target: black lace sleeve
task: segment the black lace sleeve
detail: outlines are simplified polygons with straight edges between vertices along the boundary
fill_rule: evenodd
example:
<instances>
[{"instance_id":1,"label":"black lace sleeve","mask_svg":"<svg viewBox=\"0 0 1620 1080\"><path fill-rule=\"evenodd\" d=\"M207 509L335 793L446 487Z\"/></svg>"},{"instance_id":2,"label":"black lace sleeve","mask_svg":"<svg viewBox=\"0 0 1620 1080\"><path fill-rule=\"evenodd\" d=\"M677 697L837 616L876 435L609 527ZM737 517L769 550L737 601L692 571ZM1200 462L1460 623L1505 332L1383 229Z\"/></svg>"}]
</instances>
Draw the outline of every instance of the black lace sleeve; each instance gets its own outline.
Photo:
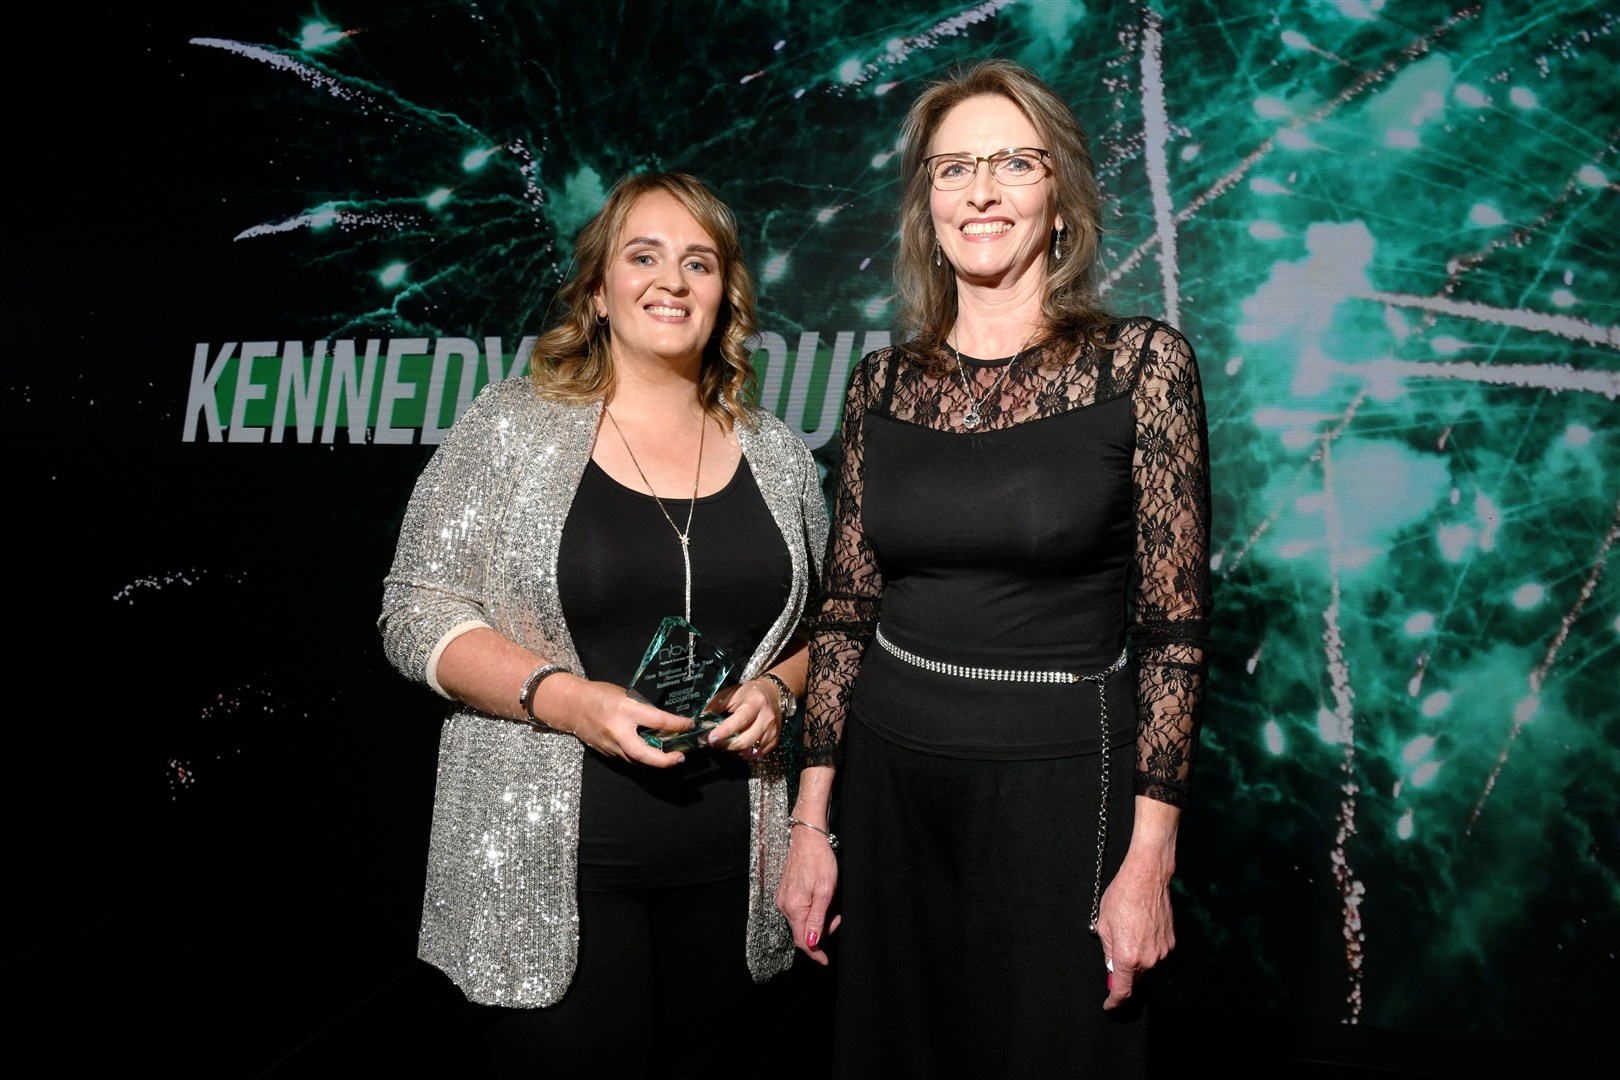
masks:
<instances>
[{"instance_id":1,"label":"black lace sleeve","mask_svg":"<svg viewBox=\"0 0 1620 1080\"><path fill-rule=\"evenodd\" d=\"M1133 394L1136 421L1133 485L1137 529L1131 638L1138 676L1139 704L1135 793L1181 807L1189 793L1204 698L1211 608L1209 564L1210 494L1206 420L1201 385L1193 350L1177 331L1160 323L1134 321L1120 335L1127 354L1135 352L1138 366Z\"/></svg>"},{"instance_id":2,"label":"black lace sleeve","mask_svg":"<svg viewBox=\"0 0 1620 1080\"><path fill-rule=\"evenodd\" d=\"M876 627L883 582L875 557L865 537L861 507L864 479L863 417L874 402L874 387L881 384L890 354L887 350L865 356L853 370L843 407L839 474L833 494L833 515L825 559L821 607L813 625L807 693L804 766L835 765L844 727L848 697Z\"/></svg>"}]
</instances>

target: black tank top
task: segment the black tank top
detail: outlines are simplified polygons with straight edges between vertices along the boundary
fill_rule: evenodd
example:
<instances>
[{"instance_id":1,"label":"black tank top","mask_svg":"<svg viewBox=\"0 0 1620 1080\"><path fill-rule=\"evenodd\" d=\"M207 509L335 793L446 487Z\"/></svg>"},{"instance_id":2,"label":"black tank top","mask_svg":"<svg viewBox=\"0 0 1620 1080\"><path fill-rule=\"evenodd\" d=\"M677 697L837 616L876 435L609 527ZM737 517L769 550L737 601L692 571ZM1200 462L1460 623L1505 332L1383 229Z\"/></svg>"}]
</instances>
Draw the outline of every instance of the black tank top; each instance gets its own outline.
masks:
<instances>
[{"instance_id":1,"label":"black tank top","mask_svg":"<svg viewBox=\"0 0 1620 1080\"><path fill-rule=\"evenodd\" d=\"M997 430L968 434L942 432L870 412L865 415L864 529L881 566L885 584L879 626L884 638L918 657L959 666L1097 674L1114 664L1126 642L1126 594L1134 549L1131 467L1134 431L1131 400L1122 397ZM895 742L946 756L1027 759L1095 752L1103 745L1098 686L974 680L919 667L897 658L876 641L869 644L850 699L850 711ZM1106 680L1111 745L1134 739L1136 717L1133 675L1126 669Z\"/></svg>"},{"instance_id":2,"label":"black tank top","mask_svg":"<svg viewBox=\"0 0 1620 1080\"><path fill-rule=\"evenodd\" d=\"M749 838L747 764L733 755L698 749L680 766L661 771L585 752L580 816L579 885L585 889L626 889L702 883L746 873ZM588 464L564 527L558 558L558 596L587 678L627 684L663 616L683 614L685 577L678 537L652 497L619 484L593 461ZM698 499L691 518L692 623L736 657L739 667L750 657L785 606L791 588L792 566L784 539L766 505L745 459L722 491ZM664 508L684 528L689 500L665 500Z\"/></svg>"}]
</instances>

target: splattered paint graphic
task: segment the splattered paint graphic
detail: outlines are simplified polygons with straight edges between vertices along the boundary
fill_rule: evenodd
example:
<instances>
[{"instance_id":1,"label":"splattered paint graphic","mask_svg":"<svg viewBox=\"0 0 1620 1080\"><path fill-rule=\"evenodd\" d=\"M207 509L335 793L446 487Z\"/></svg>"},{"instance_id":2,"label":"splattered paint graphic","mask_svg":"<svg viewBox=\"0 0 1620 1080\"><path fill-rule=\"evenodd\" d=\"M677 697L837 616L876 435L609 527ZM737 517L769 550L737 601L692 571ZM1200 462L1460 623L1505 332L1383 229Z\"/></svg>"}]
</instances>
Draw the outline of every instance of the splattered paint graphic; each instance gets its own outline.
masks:
<instances>
[{"instance_id":1,"label":"splattered paint graphic","mask_svg":"<svg viewBox=\"0 0 1620 1080\"><path fill-rule=\"evenodd\" d=\"M172 570L144 575L128 582L112 594L114 602L134 606L140 593L150 591L154 592L176 587L188 587L197 585L212 574L217 578L222 578L240 583L242 575L225 572L211 572L197 567L184 570Z\"/></svg>"},{"instance_id":2,"label":"splattered paint graphic","mask_svg":"<svg viewBox=\"0 0 1620 1080\"><path fill-rule=\"evenodd\" d=\"M168 784L172 799L177 798L179 793L189 788L196 780L196 774L190 762L174 758L170 758L167 763Z\"/></svg>"}]
</instances>

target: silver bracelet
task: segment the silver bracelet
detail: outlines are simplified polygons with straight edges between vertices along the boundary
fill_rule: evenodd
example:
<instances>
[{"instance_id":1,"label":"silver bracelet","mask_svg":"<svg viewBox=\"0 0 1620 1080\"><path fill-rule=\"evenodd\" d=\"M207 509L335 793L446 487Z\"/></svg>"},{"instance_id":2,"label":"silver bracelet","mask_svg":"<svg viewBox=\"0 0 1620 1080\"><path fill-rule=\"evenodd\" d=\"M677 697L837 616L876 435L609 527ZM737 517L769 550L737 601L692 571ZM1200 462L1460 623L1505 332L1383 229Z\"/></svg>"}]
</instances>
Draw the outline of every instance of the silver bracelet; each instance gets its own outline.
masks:
<instances>
[{"instance_id":1,"label":"silver bracelet","mask_svg":"<svg viewBox=\"0 0 1620 1080\"><path fill-rule=\"evenodd\" d=\"M825 837L831 849L836 852L839 846L839 841L831 831L791 816L787 819L789 831L795 826L801 826L809 828Z\"/></svg>"},{"instance_id":2,"label":"silver bracelet","mask_svg":"<svg viewBox=\"0 0 1620 1080\"><path fill-rule=\"evenodd\" d=\"M533 709L534 697L541 682L551 675L558 673L572 673L566 666L548 663L537 668L528 675L521 688L518 698L518 702L530 723L546 728L551 727L536 716Z\"/></svg>"}]
</instances>

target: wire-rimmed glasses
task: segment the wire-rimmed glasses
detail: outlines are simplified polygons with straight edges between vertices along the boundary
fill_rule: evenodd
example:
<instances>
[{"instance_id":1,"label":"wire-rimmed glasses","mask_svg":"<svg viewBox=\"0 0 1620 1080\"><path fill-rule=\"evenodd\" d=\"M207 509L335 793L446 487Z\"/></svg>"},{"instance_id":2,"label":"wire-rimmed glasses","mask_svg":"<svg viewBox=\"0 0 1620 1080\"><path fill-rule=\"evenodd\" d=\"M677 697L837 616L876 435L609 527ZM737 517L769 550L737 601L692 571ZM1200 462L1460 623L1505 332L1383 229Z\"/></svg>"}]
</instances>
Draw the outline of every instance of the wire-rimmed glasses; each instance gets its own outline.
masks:
<instances>
[{"instance_id":1,"label":"wire-rimmed glasses","mask_svg":"<svg viewBox=\"0 0 1620 1080\"><path fill-rule=\"evenodd\" d=\"M1018 147L1001 150L985 157L963 153L935 154L924 159L923 166L934 188L944 191L963 189L973 182L980 162L987 163L992 177L1000 184L1010 186L1028 185L1039 181L1049 168L1045 160L1051 156L1046 149Z\"/></svg>"}]
</instances>

